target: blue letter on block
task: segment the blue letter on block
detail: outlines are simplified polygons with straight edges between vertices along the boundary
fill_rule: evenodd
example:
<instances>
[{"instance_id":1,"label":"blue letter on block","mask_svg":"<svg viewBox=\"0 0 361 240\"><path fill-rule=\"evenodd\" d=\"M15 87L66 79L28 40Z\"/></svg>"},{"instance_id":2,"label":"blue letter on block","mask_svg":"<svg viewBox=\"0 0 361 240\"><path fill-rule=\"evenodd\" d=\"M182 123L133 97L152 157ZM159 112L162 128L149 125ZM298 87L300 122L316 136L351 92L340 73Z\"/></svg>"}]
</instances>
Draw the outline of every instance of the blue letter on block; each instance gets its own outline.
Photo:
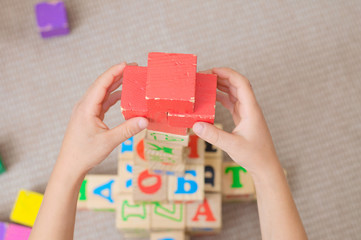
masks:
<instances>
[{"instance_id":1,"label":"blue letter on block","mask_svg":"<svg viewBox=\"0 0 361 240\"><path fill-rule=\"evenodd\" d=\"M134 138L132 137L122 143L121 148L121 153L128 152L132 152L133 150L134 142Z\"/></svg>"},{"instance_id":2,"label":"blue letter on block","mask_svg":"<svg viewBox=\"0 0 361 240\"><path fill-rule=\"evenodd\" d=\"M114 182L114 180L110 180L109 182L103 185L98 187L95 189L94 189L93 193L102 197L106 199L111 203L115 202L114 201L112 198L112 185ZM105 196L102 192L107 189L108 189L108 196Z\"/></svg>"},{"instance_id":3,"label":"blue letter on block","mask_svg":"<svg viewBox=\"0 0 361 240\"><path fill-rule=\"evenodd\" d=\"M178 177L178 180L177 189L175 193L176 194L192 194L196 192L198 188L197 182L196 182L193 180L185 180L184 177ZM187 173L193 175L195 178L196 176L196 171L194 170L186 170L185 173L186 175ZM188 183L190 187L188 191L185 190L185 184Z\"/></svg>"},{"instance_id":4,"label":"blue letter on block","mask_svg":"<svg viewBox=\"0 0 361 240\"><path fill-rule=\"evenodd\" d=\"M133 169L131 165L127 164L126 167L127 172L128 172L132 174L133 173ZM132 179L128 179L126 182L126 188L128 188L132 186Z\"/></svg>"}]
</instances>

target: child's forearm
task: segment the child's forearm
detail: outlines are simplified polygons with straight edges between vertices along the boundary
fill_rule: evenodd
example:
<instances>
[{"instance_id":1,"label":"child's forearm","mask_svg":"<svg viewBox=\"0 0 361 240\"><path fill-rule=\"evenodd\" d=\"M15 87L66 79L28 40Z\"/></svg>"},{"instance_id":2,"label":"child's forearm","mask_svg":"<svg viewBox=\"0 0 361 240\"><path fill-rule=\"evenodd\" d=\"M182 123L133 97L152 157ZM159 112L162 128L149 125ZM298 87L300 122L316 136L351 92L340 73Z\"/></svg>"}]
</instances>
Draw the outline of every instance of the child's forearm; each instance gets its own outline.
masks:
<instances>
[{"instance_id":1,"label":"child's forearm","mask_svg":"<svg viewBox=\"0 0 361 240\"><path fill-rule=\"evenodd\" d=\"M307 236L304 229L299 215L294 202L282 168L280 164L276 164L273 169L267 169L266 172L253 176L255 184L257 196L257 202L258 206L262 237L263 240L287 240L291 239L296 240L306 240Z\"/></svg>"},{"instance_id":2,"label":"child's forearm","mask_svg":"<svg viewBox=\"0 0 361 240\"><path fill-rule=\"evenodd\" d=\"M74 226L75 220L76 208L79 190L84 177L84 173L78 173L65 164L61 159L58 159L48 183L42 204L34 226L29 239L38 240L46 239L59 240L65 240L73 239Z\"/></svg>"}]
</instances>

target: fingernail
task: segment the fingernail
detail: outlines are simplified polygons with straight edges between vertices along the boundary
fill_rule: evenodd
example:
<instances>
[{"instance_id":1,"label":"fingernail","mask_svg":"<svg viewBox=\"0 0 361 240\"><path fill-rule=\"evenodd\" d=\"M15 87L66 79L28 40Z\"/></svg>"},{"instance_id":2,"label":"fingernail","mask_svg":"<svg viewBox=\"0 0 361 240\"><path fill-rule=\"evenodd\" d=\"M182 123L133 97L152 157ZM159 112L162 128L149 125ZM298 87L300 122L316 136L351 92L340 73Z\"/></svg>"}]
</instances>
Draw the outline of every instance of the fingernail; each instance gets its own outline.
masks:
<instances>
[{"instance_id":1,"label":"fingernail","mask_svg":"<svg viewBox=\"0 0 361 240\"><path fill-rule=\"evenodd\" d=\"M195 123L193 127L193 131L197 134L201 134L204 127L205 126L201 123Z\"/></svg>"},{"instance_id":2,"label":"fingernail","mask_svg":"<svg viewBox=\"0 0 361 240\"><path fill-rule=\"evenodd\" d=\"M142 129L146 128L148 124L148 121L145 119L143 118L138 121L138 126Z\"/></svg>"}]
</instances>

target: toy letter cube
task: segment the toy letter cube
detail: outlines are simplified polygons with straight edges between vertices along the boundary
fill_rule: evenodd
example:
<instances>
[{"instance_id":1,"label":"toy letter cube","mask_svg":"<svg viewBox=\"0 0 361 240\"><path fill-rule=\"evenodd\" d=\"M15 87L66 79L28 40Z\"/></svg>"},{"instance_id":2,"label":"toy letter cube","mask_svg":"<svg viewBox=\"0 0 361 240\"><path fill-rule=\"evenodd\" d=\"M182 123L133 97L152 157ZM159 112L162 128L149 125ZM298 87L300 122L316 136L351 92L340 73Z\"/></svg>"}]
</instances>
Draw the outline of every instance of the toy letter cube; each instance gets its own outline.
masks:
<instances>
[{"instance_id":1,"label":"toy letter cube","mask_svg":"<svg viewBox=\"0 0 361 240\"><path fill-rule=\"evenodd\" d=\"M167 232L152 232L150 238L150 240L188 240L189 238L190 237L186 236L184 232L180 231L171 231Z\"/></svg>"},{"instance_id":2,"label":"toy letter cube","mask_svg":"<svg viewBox=\"0 0 361 240\"><path fill-rule=\"evenodd\" d=\"M2 238L1 233L0 231L0 240L27 240L29 237L31 232L31 228L22 226L15 224L8 224L4 238Z\"/></svg>"},{"instance_id":3,"label":"toy letter cube","mask_svg":"<svg viewBox=\"0 0 361 240\"><path fill-rule=\"evenodd\" d=\"M35 11L38 29L40 33L43 38L47 38L56 36L65 35L69 33L69 27L66 10L65 5L63 1L53 1L51 2L41 2L35 5Z\"/></svg>"},{"instance_id":4,"label":"toy letter cube","mask_svg":"<svg viewBox=\"0 0 361 240\"><path fill-rule=\"evenodd\" d=\"M32 227L34 223L41 205L43 199L43 195L38 193L24 190L20 190L18 194L18 196L11 213L10 218L13 222Z\"/></svg>"}]
</instances>

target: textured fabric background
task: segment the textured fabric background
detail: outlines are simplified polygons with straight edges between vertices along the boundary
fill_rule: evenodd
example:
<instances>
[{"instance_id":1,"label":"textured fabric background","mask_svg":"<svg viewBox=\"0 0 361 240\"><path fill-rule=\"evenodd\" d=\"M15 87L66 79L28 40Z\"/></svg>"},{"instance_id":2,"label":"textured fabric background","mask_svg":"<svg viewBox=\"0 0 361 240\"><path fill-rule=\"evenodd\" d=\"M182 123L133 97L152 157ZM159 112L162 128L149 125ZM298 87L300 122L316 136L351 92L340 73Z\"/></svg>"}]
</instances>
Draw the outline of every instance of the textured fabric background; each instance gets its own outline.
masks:
<instances>
[{"instance_id":1,"label":"textured fabric background","mask_svg":"<svg viewBox=\"0 0 361 240\"><path fill-rule=\"evenodd\" d=\"M246 75L251 81L272 133L280 160L289 173L289 183L306 229L310 239L361 239L361 195L360 165L361 147L361 78L361 4L360 0L336 1L321 0L317 1L280 0L276 1L125 1L106 0L98 1L80 0L66 1L71 28L71 35L44 40L37 33L33 7L37 0L0 0L0 152L8 169L7 173L0 176L0 220L7 221L17 193L20 188L43 192L58 154L67 123L73 106L99 74L112 65L121 61L135 61L144 66L147 62L147 53L153 51L191 53L198 55L198 71L217 66L229 66ZM224 204L223 213L224 226L222 234L206 239L261 239L256 204ZM100 212L79 212L77 216L75 239L123 239L115 228L114 213ZM112 153L106 161L94 169L92 173L116 173L116 154ZM233 124L229 114L217 104L217 122L223 123L226 130L231 131ZM112 127L123 121L118 105L111 110L105 120Z\"/></svg>"}]
</instances>

